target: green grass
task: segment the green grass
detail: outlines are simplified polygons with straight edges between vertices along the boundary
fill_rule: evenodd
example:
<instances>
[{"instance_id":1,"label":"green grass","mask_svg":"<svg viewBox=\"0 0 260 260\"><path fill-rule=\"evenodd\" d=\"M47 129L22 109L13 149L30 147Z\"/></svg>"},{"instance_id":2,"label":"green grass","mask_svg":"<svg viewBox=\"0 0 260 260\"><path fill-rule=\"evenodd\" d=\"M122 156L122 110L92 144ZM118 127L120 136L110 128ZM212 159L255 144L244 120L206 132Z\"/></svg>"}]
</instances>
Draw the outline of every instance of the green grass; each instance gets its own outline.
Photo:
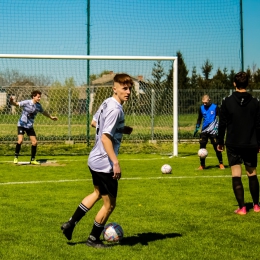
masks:
<instances>
[{"instance_id":1,"label":"green grass","mask_svg":"<svg viewBox=\"0 0 260 260\"><path fill-rule=\"evenodd\" d=\"M115 221L121 224L125 233L122 243L109 249L101 250L89 248L84 243L92 227L94 216L102 204L98 202L94 207L78 224L73 235L73 240L68 244L60 229L61 224L71 216L85 195L91 192L93 188L89 171L86 164L87 156L49 155L38 154L37 159L47 159L58 162L59 166L16 166L11 163L12 156L0 156L1 178L0 188L1 200L0 223L1 228L0 239L0 260L25 259L101 259L146 260L169 259L259 259L258 246L259 240L260 214L254 213L251 208L246 216L238 216L232 212L238 207L231 187L230 169L222 170L217 169L217 160L210 145L208 146L209 154L206 163L208 167L205 171L198 171L199 161L197 155L198 145L182 144L179 148L179 158L170 158L160 152L156 153L120 154L119 158L122 169L122 178L119 183L117 206L110 218L109 222ZM170 164L174 170L171 175L162 175L159 168L166 163ZM249 193L247 178L244 177L245 199L249 206L252 201ZM29 155L24 154L20 159L24 161L29 161ZM227 165L226 155L224 152L224 164Z\"/></svg>"},{"instance_id":2,"label":"green grass","mask_svg":"<svg viewBox=\"0 0 260 260\"><path fill-rule=\"evenodd\" d=\"M59 119L56 123L41 115L38 115L34 127L39 141L63 141L68 139L78 141L86 141L87 129L86 115L74 115L71 117L70 128L68 125L68 117L58 115ZM128 115L126 118L126 125L131 125L134 129L133 133L129 136L125 136L124 139L139 140L151 140L151 120L150 115ZM160 140L171 140L173 133L173 119L172 115L162 115L154 117L153 128L153 132L154 134L153 139ZM0 118L1 129L0 127L0 141L6 141L13 142L17 140L17 122L20 115L2 115ZM197 114L184 114L178 116L179 134L179 138L182 139L192 138L197 118ZM89 133L91 139L94 139L95 129L90 126Z\"/></svg>"}]
</instances>

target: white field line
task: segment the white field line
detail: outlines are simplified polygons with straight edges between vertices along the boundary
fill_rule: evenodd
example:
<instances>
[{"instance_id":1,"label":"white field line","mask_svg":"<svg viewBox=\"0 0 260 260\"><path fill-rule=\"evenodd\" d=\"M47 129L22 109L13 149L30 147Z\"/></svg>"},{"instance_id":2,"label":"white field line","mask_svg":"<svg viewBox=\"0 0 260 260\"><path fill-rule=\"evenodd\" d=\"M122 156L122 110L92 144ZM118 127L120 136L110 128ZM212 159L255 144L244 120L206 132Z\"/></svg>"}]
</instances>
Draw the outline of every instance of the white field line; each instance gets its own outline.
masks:
<instances>
[{"instance_id":1,"label":"white field line","mask_svg":"<svg viewBox=\"0 0 260 260\"><path fill-rule=\"evenodd\" d=\"M130 159L126 159L120 158L120 161L147 161L158 160L162 160L169 159L168 155L167 157L155 158L142 158ZM57 162L60 162L60 163L65 162L74 162L83 161L87 161L87 158L85 158L81 160L62 160L62 159ZM46 162L43 163L51 163L56 162L58 161L57 160L53 161L54 160L50 160ZM13 161L1 161L4 162L9 163L13 163ZM207 159L216 158L214 157L207 157ZM187 158L185 157L177 157L180 158ZM171 160L173 158L172 156ZM37 160L40 161L40 160L41 159ZM22 163L27 163L25 162L24 162Z\"/></svg>"},{"instance_id":2,"label":"white field line","mask_svg":"<svg viewBox=\"0 0 260 260\"><path fill-rule=\"evenodd\" d=\"M123 178L120 179L120 181L125 180L149 180L168 179L186 179L205 178L231 178L231 175L219 175L217 176L177 176L151 177L144 178L144 177ZM12 182L0 183L0 185L13 185L32 184L53 183L75 182L81 182L88 181L92 181L92 179L75 179L71 180L58 180L40 181L36 181L18 182ZM242 176L245 177L247 176Z\"/></svg>"}]
</instances>

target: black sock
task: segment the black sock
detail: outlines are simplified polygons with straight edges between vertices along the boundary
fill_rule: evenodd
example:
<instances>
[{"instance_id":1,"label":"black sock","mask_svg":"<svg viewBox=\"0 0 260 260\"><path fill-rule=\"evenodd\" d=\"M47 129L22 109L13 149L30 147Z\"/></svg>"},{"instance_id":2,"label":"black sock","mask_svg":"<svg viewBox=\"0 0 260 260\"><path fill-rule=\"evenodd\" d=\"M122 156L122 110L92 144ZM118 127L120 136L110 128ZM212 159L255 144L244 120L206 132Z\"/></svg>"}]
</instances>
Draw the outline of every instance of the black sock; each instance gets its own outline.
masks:
<instances>
[{"instance_id":1,"label":"black sock","mask_svg":"<svg viewBox=\"0 0 260 260\"><path fill-rule=\"evenodd\" d=\"M200 158L200 164L201 166L205 166L205 158Z\"/></svg>"},{"instance_id":2,"label":"black sock","mask_svg":"<svg viewBox=\"0 0 260 260\"><path fill-rule=\"evenodd\" d=\"M249 181L249 188L252 198L254 205L259 204L259 184L258 177L255 175L248 177Z\"/></svg>"},{"instance_id":3,"label":"black sock","mask_svg":"<svg viewBox=\"0 0 260 260\"><path fill-rule=\"evenodd\" d=\"M15 157L18 158L21 147L21 144L17 143L16 145L15 152Z\"/></svg>"},{"instance_id":4,"label":"black sock","mask_svg":"<svg viewBox=\"0 0 260 260\"><path fill-rule=\"evenodd\" d=\"M32 145L31 148L31 161L34 161L35 159L36 152L37 148L37 144L36 146Z\"/></svg>"},{"instance_id":5,"label":"black sock","mask_svg":"<svg viewBox=\"0 0 260 260\"><path fill-rule=\"evenodd\" d=\"M81 219L89 210L86 206L81 203L78 207L73 215L70 219L69 222L70 222L75 225L77 224L77 221L78 223Z\"/></svg>"},{"instance_id":6,"label":"black sock","mask_svg":"<svg viewBox=\"0 0 260 260\"><path fill-rule=\"evenodd\" d=\"M232 177L232 184L234 193L237 201L239 205L239 208L241 208L245 206L244 203L244 190L243 185L241 179L241 177Z\"/></svg>"},{"instance_id":7,"label":"black sock","mask_svg":"<svg viewBox=\"0 0 260 260\"><path fill-rule=\"evenodd\" d=\"M104 225L96 222L95 220L93 226L91 233L90 232L90 237L92 241L100 240L100 236L102 232L104 229Z\"/></svg>"}]
</instances>

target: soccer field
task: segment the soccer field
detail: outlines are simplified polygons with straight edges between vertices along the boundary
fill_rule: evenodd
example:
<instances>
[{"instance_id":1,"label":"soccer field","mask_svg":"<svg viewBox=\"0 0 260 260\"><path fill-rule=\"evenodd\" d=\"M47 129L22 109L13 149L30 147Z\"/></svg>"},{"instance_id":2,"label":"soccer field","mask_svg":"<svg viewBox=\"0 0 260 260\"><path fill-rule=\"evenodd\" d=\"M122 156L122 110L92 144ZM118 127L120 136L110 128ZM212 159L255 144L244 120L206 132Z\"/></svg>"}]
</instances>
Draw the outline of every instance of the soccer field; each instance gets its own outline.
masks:
<instances>
[{"instance_id":1,"label":"soccer field","mask_svg":"<svg viewBox=\"0 0 260 260\"><path fill-rule=\"evenodd\" d=\"M124 228L124 238L121 243L106 249L96 249L87 247L85 243L93 224L94 217L100 206L100 202L78 223L73 234L73 239L68 243L60 229L61 224L69 219L84 196L93 191L91 177L86 164L87 156L40 156L36 157L43 162L41 166L22 165L17 166L12 163L13 156L0 156L1 171L1 179L0 185L1 203L0 222L1 226L0 241L0 259L8 260L17 259L100 259L146 260L171 259L259 259L259 243L260 213L252 212L252 201L249 193L247 177L243 177L245 192L245 198L249 212L244 216L238 216L232 212L238 207L233 194L231 183L230 169L220 170L217 166L217 160L213 151L209 145L209 155L206 162L208 168L203 171L198 171L199 161L197 155L198 145L184 145L178 158L170 158L164 155L154 154L121 154L119 158L122 169L122 178L119 182L119 189L117 206L108 222L117 222ZM165 175L160 172L160 168L165 163L170 164L173 169L172 174ZM224 163L227 167L226 155L224 152ZM28 160L29 156L19 159L24 161Z\"/></svg>"}]
</instances>

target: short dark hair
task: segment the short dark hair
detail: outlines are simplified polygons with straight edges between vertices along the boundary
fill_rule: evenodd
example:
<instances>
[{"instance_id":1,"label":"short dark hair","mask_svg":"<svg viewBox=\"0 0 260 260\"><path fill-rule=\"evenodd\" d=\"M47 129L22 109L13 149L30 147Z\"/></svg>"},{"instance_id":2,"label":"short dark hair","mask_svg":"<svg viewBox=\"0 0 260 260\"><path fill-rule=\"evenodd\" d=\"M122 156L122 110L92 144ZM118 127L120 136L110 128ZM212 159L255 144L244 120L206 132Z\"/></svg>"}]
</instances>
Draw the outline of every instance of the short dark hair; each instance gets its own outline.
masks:
<instances>
[{"instance_id":1,"label":"short dark hair","mask_svg":"<svg viewBox=\"0 0 260 260\"><path fill-rule=\"evenodd\" d=\"M120 84L132 85L134 84L132 79L128 74L122 73L120 74L116 74L114 77L114 82L116 82Z\"/></svg>"},{"instance_id":2,"label":"short dark hair","mask_svg":"<svg viewBox=\"0 0 260 260\"><path fill-rule=\"evenodd\" d=\"M248 87L248 83L249 79L248 76L246 72L242 72L242 71L238 73L234 76L234 81L236 85L236 88L241 89L246 89L247 85Z\"/></svg>"},{"instance_id":3,"label":"short dark hair","mask_svg":"<svg viewBox=\"0 0 260 260\"><path fill-rule=\"evenodd\" d=\"M35 90L31 92L31 98L32 98L38 95L38 94L41 95L42 94L39 90Z\"/></svg>"}]
</instances>

